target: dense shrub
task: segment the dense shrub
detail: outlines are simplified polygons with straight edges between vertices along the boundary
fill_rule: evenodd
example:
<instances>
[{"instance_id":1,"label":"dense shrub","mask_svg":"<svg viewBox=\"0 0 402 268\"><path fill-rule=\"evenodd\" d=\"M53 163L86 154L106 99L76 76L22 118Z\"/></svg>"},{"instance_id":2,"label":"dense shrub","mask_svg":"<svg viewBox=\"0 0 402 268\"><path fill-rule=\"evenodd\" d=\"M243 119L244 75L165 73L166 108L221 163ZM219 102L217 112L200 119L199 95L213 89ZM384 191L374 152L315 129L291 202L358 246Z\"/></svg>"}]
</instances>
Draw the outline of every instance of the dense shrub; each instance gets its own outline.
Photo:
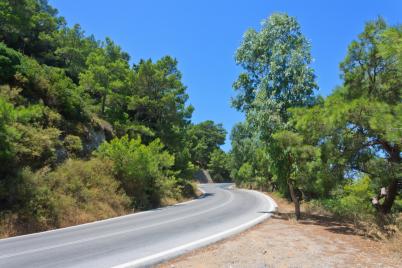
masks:
<instances>
[{"instance_id":1,"label":"dense shrub","mask_svg":"<svg viewBox=\"0 0 402 268\"><path fill-rule=\"evenodd\" d=\"M67 151L69 156L72 157L79 155L82 152L83 148L82 142L80 138L80 137L73 135L67 135L64 139L63 143Z\"/></svg>"},{"instance_id":2,"label":"dense shrub","mask_svg":"<svg viewBox=\"0 0 402 268\"><path fill-rule=\"evenodd\" d=\"M211 175L214 182L219 182L230 181L230 160L229 155L220 149L215 149L210 155L210 160L208 164L208 169Z\"/></svg>"},{"instance_id":3,"label":"dense shrub","mask_svg":"<svg viewBox=\"0 0 402 268\"><path fill-rule=\"evenodd\" d=\"M236 184L241 185L243 185L247 187L251 187L252 182L254 177L254 171L252 166L250 163L246 162L240 168L235 177Z\"/></svg>"},{"instance_id":4,"label":"dense shrub","mask_svg":"<svg viewBox=\"0 0 402 268\"><path fill-rule=\"evenodd\" d=\"M351 220L355 222L362 220L373 219L375 210L370 201L373 196L375 196L371 188L371 180L367 175L355 181L353 181L343 187L343 189L332 198L322 201L322 204L331 212L338 216Z\"/></svg>"},{"instance_id":5,"label":"dense shrub","mask_svg":"<svg viewBox=\"0 0 402 268\"><path fill-rule=\"evenodd\" d=\"M93 159L89 161L75 160L68 160L62 165L52 172L47 167L34 173L28 169L24 169L20 176L22 181L20 188L18 190L19 196L23 198L22 202L23 206L19 212L19 224L29 231L32 231L57 227L62 227L95 220L121 215L127 212L129 208L129 199L121 189L119 184L114 178L112 172L112 162L105 160Z\"/></svg>"},{"instance_id":6,"label":"dense shrub","mask_svg":"<svg viewBox=\"0 0 402 268\"><path fill-rule=\"evenodd\" d=\"M163 145L158 139L146 145L142 143L140 138L135 139L131 139L127 136L120 138L116 138L109 142L102 143L97 152L98 156L112 160L114 164L113 168L116 177L121 183L127 195L131 197L133 206L138 209L144 209L154 207L160 205L162 197L170 196L177 199L181 194L180 188L178 188L177 181L175 177L175 172L171 170L174 163L174 157L167 152L163 150Z\"/></svg>"},{"instance_id":7,"label":"dense shrub","mask_svg":"<svg viewBox=\"0 0 402 268\"><path fill-rule=\"evenodd\" d=\"M10 81L17 71L20 63L21 54L20 54L16 51L7 47L4 43L0 42L0 82L2 83Z\"/></svg>"}]
</instances>

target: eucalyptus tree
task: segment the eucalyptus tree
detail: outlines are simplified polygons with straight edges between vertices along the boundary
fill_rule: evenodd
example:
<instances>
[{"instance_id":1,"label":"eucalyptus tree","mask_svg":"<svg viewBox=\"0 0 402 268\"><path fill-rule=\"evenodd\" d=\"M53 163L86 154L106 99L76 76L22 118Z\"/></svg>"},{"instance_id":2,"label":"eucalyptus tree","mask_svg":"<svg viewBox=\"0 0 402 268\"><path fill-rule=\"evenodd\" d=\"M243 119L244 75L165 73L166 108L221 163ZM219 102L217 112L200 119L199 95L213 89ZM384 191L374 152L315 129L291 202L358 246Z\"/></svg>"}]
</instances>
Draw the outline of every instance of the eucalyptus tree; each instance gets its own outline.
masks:
<instances>
[{"instance_id":1,"label":"eucalyptus tree","mask_svg":"<svg viewBox=\"0 0 402 268\"><path fill-rule=\"evenodd\" d=\"M272 166L274 167L280 164L277 160L281 158L277 154L281 151L275 150L277 141L273 137L273 133L291 128L288 123L290 115L289 108L307 106L314 103L314 91L317 87L314 72L310 65L312 61L309 42L303 35L296 19L286 14L275 13L262 22L262 27L260 31L250 29L244 34L244 38L236 53L236 63L242 67L243 71L233 85L234 89L239 92L233 102L233 106L239 110L245 112L248 123L255 135L261 138L268 146L268 153L276 157L270 157ZM272 168L276 171L275 177L280 181L285 181L290 192L294 192L297 186L294 179L280 168ZM295 194L291 196L296 208L299 206L299 199Z\"/></svg>"}]
</instances>

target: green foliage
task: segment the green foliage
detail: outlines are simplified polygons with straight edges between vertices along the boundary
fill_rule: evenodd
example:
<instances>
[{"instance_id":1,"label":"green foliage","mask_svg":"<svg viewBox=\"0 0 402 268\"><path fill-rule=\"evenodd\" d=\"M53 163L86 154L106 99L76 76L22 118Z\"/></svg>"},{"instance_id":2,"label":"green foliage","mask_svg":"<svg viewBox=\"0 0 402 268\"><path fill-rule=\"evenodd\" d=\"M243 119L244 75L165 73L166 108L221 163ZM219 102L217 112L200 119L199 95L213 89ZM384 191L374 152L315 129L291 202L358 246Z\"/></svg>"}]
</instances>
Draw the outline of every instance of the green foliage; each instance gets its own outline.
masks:
<instances>
[{"instance_id":1,"label":"green foliage","mask_svg":"<svg viewBox=\"0 0 402 268\"><path fill-rule=\"evenodd\" d=\"M269 20L264 22L260 33L249 29L236 55L236 61L246 70L233 85L240 93L233 103L236 108L246 112L246 121L232 129L232 173L240 184L250 181L250 176L254 176L252 185L263 184L265 178L285 195L291 195L297 210L297 203L301 198L323 200L334 213L358 220L366 217L372 217L375 210L381 217L395 210L394 203L398 201L397 181L401 178L402 117L401 116L402 63L400 40L402 35L400 26L389 27L382 18L367 23L363 32L349 46L347 55L340 66L344 82L342 86L335 89L332 95L326 98L314 98L311 93L315 87L314 76L310 67L309 45L301 34L299 26L293 18L281 14L271 16ZM379 204L374 208L370 202L373 197L380 198ZM382 187L386 190L386 194L379 194ZM340 193L335 189L342 189Z\"/></svg>"},{"instance_id":2,"label":"green foliage","mask_svg":"<svg viewBox=\"0 0 402 268\"><path fill-rule=\"evenodd\" d=\"M134 207L142 209L158 206L161 198L160 188L162 183L166 180L173 179L175 174L170 170L174 163L174 157L167 152L163 150L163 145L158 139L147 145L142 144L140 138L134 139L129 139L127 135L120 139L116 138L110 142L106 142L101 145L98 150L97 155L112 160L114 164L114 171L118 180L120 181L124 190L131 197Z\"/></svg>"},{"instance_id":3,"label":"green foliage","mask_svg":"<svg viewBox=\"0 0 402 268\"><path fill-rule=\"evenodd\" d=\"M260 190L272 190L273 183L275 178L273 178L270 158L267 150L267 146L259 139L255 132L253 132L247 122L243 123L239 123L233 128L231 133L232 149L229 155L230 157L230 169L231 177L235 178L235 182L240 185L243 184L241 180L246 179L247 183L251 183ZM249 163L252 167L252 177L244 178L238 174L244 163Z\"/></svg>"},{"instance_id":4,"label":"green foliage","mask_svg":"<svg viewBox=\"0 0 402 268\"><path fill-rule=\"evenodd\" d=\"M99 45L93 36L86 37L84 31L81 29L80 25L76 24L71 28L64 28L54 34L55 36L55 41L57 48L54 53L54 57L57 63L65 69L66 73L75 83L79 83L79 74L83 72L87 69L86 61L90 53L96 50Z\"/></svg>"},{"instance_id":5,"label":"green foliage","mask_svg":"<svg viewBox=\"0 0 402 268\"><path fill-rule=\"evenodd\" d=\"M343 187L343 189L339 192L333 198L322 201L324 207L333 213L341 217L351 220L355 222L363 220L372 219L374 215L375 211L373 207L370 203L371 198L374 194L372 187L372 182L368 176L364 176L356 181L351 181Z\"/></svg>"},{"instance_id":6,"label":"green foliage","mask_svg":"<svg viewBox=\"0 0 402 268\"><path fill-rule=\"evenodd\" d=\"M230 137L232 145L232 166L239 168L245 162L253 157L255 150L257 146L255 146L258 140L253 137L251 132L246 123L238 123L232 128Z\"/></svg>"},{"instance_id":7,"label":"green foliage","mask_svg":"<svg viewBox=\"0 0 402 268\"><path fill-rule=\"evenodd\" d=\"M24 169L20 176L22 181L19 191L19 195L25 204L24 209L20 211L19 217L31 225L29 228L36 229L45 229L52 226L59 227L111 217L123 214L129 209L129 198L119 188L119 183L114 179L112 171L112 163L109 161L94 159L89 161L73 160L69 160L55 170L50 172L47 168L33 173L28 169Z\"/></svg>"},{"instance_id":8,"label":"green foliage","mask_svg":"<svg viewBox=\"0 0 402 268\"><path fill-rule=\"evenodd\" d=\"M305 144L301 135L290 131L281 131L274 134L273 138L275 142L275 148L271 152L272 158L274 158L273 165L273 172L279 181L290 183L298 190L302 191L304 194L313 193L318 195L322 195L321 189L320 180L315 180L315 176L321 167L320 154L319 148Z\"/></svg>"},{"instance_id":9,"label":"green foliage","mask_svg":"<svg viewBox=\"0 0 402 268\"><path fill-rule=\"evenodd\" d=\"M20 135L19 141L15 143L16 155L17 159L16 160L19 166L23 165L30 166L34 168L38 168L45 165L53 164L56 160L56 148L60 142L59 140L60 132L57 128L38 128L21 124L17 124L15 127Z\"/></svg>"},{"instance_id":10,"label":"green foliage","mask_svg":"<svg viewBox=\"0 0 402 268\"><path fill-rule=\"evenodd\" d=\"M114 44L111 40L107 38L105 46L106 47L97 49L89 55L86 61L87 69L86 71L80 74L80 84L83 89L90 94L95 101L95 104L100 106L100 111L102 115L105 114L107 106L107 99L112 91L116 93L121 92L128 83L124 80L127 78L129 70L128 59L125 53L121 51L120 47Z\"/></svg>"},{"instance_id":11,"label":"green foliage","mask_svg":"<svg viewBox=\"0 0 402 268\"><path fill-rule=\"evenodd\" d=\"M283 191L288 187L297 212L299 205L299 200L294 193L300 191L299 187L310 178L307 173L314 169L314 161L306 158L313 158L316 153L312 148L305 146L301 149L297 149L302 143L303 138L292 132L292 127L289 122L291 108L311 106L315 101L313 94L317 87L313 70L310 66L312 59L310 52L310 45L307 40L302 34L300 27L295 18L282 14L277 13L272 15L262 23L262 29L258 32L252 29L246 32L242 43L236 52L236 63L241 66L244 70L233 84L234 89L240 92L233 101L233 107L246 113L246 122L243 129L238 130L249 132L247 139L253 142L257 141L257 147L250 146L248 142L235 140L234 146L235 168L233 175L248 182L252 179L258 181L258 185L267 187L269 181L275 182ZM236 156L241 148L252 151L259 148L258 153L251 153L251 158L247 159L243 165L239 165L239 159L243 156ZM299 173L303 166L308 163L308 168ZM242 175L247 169L247 176L254 176L247 178ZM261 163L267 164L264 168ZM297 213L298 218L301 213Z\"/></svg>"},{"instance_id":12,"label":"green foliage","mask_svg":"<svg viewBox=\"0 0 402 268\"><path fill-rule=\"evenodd\" d=\"M211 155L213 151L218 149L220 145L224 143L226 135L226 131L221 124L216 124L212 121L208 120L192 126L188 129L187 134L188 136L191 159L194 164L199 166L203 168L207 168Z\"/></svg>"},{"instance_id":13,"label":"green foliage","mask_svg":"<svg viewBox=\"0 0 402 268\"><path fill-rule=\"evenodd\" d=\"M0 98L0 159L2 163L3 163L10 159L14 155L14 151L12 147L12 143L16 138L17 134L15 129L12 127L12 123L14 123L16 118L16 113L12 105L6 101L2 98Z\"/></svg>"},{"instance_id":14,"label":"green foliage","mask_svg":"<svg viewBox=\"0 0 402 268\"><path fill-rule=\"evenodd\" d=\"M241 45L236 52L236 63L242 67L246 72L242 73L234 84L234 88L240 92L234 100L233 104L236 108L247 112L257 106L268 109L268 113L275 112L282 118L287 118L286 109L295 106L303 105L310 100L313 93L313 89L317 87L313 71L309 65L311 63L310 46L308 42L302 34L296 19L285 14L276 13L272 15L266 20L262 21L262 29L258 32L253 29L248 30L245 34Z\"/></svg>"},{"instance_id":15,"label":"green foliage","mask_svg":"<svg viewBox=\"0 0 402 268\"><path fill-rule=\"evenodd\" d=\"M382 39L378 46L378 52L380 56L384 58L387 62L395 64L398 69L399 69L398 73L400 74L402 67L402 61L400 60L402 57L402 27L401 25L392 27L387 28L382 34Z\"/></svg>"},{"instance_id":16,"label":"green foliage","mask_svg":"<svg viewBox=\"0 0 402 268\"><path fill-rule=\"evenodd\" d=\"M382 43L382 51L387 50L386 46L393 49L388 40L384 42L385 31L388 27L383 19L379 18L378 20L367 23L365 29L359 36L358 40L352 42L348 49L348 53L344 60L340 66L343 73L344 83L346 88L345 95L348 99L355 99L361 97L380 100L386 103L394 104L401 101L401 75L395 65L399 64L400 59L397 54L392 57L381 57L379 45ZM400 28L390 28L397 32L402 30Z\"/></svg>"},{"instance_id":17,"label":"green foliage","mask_svg":"<svg viewBox=\"0 0 402 268\"><path fill-rule=\"evenodd\" d=\"M41 229L77 223L123 213L122 206L113 212L106 203L98 202L97 190L121 204L123 199L109 195L93 177L94 167L105 161L105 166L113 169L112 174L100 169L102 178L113 181L112 190L120 186L136 208L148 208L194 196L194 188L189 181L195 168L192 162L193 148L199 147L196 138L190 137L192 106L186 104L188 97L176 59L166 56L156 61L142 60L130 66L130 56L108 37L102 43L93 36L87 36L78 24L69 28L63 17L57 16L57 10L50 6L46 0L25 0L17 1L5 0L0 2L0 214L17 215L16 227L31 224ZM213 136L213 141L205 139L201 142L208 147L196 155L208 165L210 152L224 142L225 134L222 126L213 124L219 137ZM53 181L77 185L79 195L92 194L96 199L84 197L80 205L85 206L78 214L72 213L78 201L62 186L52 186ZM65 170L64 165L83 173L85 185L78 185L76 174ZM109 141L102 146L99 153L102 159L95 159L91 154L105 139ZM58 219L60 213L67 213L72 221ZM90 159L90 162L80 162L79 158ZM34 214L27 213L30 208L36 210ZM52 193L49 187L60 189ZM94 179L94 188L88 187Z\"/></svg>"},{"instance_id":18,"label":"green foliage","mask_svg":"<svg viewBox=\"0 0 402 268\"><path fill-rule=\"evenodd\" d=\"M366 24L365 31L359 36L359 40L352 42L347 56L341 67L344 73L344 86L338 89L320 105L309 109L294 110L294 120L296 127L308 140L310 144L321 148L323 157L323 174L333 175L334 181L342 182L343 174L352 174L357 172L356 176L360 177L364 174L370 177L371 187L376 188L378 193L381 187L386 187L389 193L379 207L379 212L386 214L390 212L397 193L396 186L396 179L400 178L401 166L400 152L402 131L401 124L401 86L400 82L401 70L398 65L402 58L398 58L398 54L392 55L392 60L388 57L383 57L379 51L391 46L392 52L394 48L386 38L388 32L397 32L399 28L389 28L382 19Z\"/></svg>"},{"instance_id":19,"label":"green foliage","mask_svg":"<svg viewBox=\"0 0 402 268\"><path fill-rule=\"evenodd\" d=\"M121 105L117 102L114 110L118 110L117 106L127 107L128 120L142 125L153 132L155 136L160 138L170 152L184 155L186 153L182 151L186 144L186 132L193 109L193 106L185 106L188 99L186 89L181 80L181 74L177 67L178 61L167 55L154 63L150 60L143 60L133 67L132 87L126 99L128 102ZM154 137L143 135L144 141L154 140ZM127 133L134 135L137 133Z\"/></svg>"},{"instance_id":20,"label":"green foliage","mask_svg":"<svg viewBox=\"0 0 402 268\"><path fill-rule=\"evenodd\" d=\"M81 141L80 137L73 135L67 135L64 139L63 143L69 155L73 157L76 156L80 155L83 149L82 141Z\"/></svg>"},{"instance_id":21,"label":"green foliage","mask_svg":"<svg viewBox=\"0 0 402 268\"><path fill-rule=\"evenodd\" d=\"M10 81L11 79L16 73L18 69L20 62L21 55L19 53L12 49L8 48L5 44L0 42L0 84L2 84Z\"/></svg>"},{"instance_id":22,"label":"green foliage","mask_svg":"<svg viewBox=\"0 0 402 268\"><path fill-rule=\"evenodd\" d=\"M210 160L208 164L208 169L212 178L214 182L221 182L230 181L230 160L229 155L222 150L220 149L216 149L211 153L210 158Z\"/></svg>"},{"instance_id":23,"label":"green foliage","mask_svg":"<svg viewBox=\"0 0 402 268\"><path fill-rule=\"evenodd\" d=\"M1 173L5 176L5 174L15 174L15 166L29 165L34 168L37 168L45 165L52 164L55 160L55 156L56 148L59 144L59 140L60 130L51 125L48 116L50 111L41 105L33 105L26 107L22 107L14 108L13 105L0 98L0 131L1 157L4 162L1 169ZM46 123L48 127L41 127Z\"/></svg>"},{"instance_id":24,"label":"green foliage","mask_svg":"<svg viewBox=\"0 0 402 268\"><path fill-rule=\"evenodd\" d=\"M20 93L25 99L24 103L31 103L42 102L46 105L56 110L66 118L72 120L88 120L88 113L83 92L73 83L71 79L67 77L62 69L39 64L36 60L25 56L22 56L19 68L19 73L15 76L14 83L18 85L18 87L22 89Z\"/></svg>"},{"instance_id":25,"label":"green foliage","mask_svg":"<svg viewBox=\"0 0 402 268\"><path fill-rule=\"evenodd\" d=\"M0 16L1 20L0 27L0 41L4 42L10 47L35 58L42 63L53 65L58 63L53 53L57 46L55 40L55 36L58 31L66 27L66 23L63 17L57 16L58 11L49 5L47 0L25 0L17 1L5 0L0 2Z\"/></svg>"},{"instance_id":26,"label":"green foliage","mask_svg":"<svg viewBox=\"0 0 402 268\"><path fill-rule=\"evenodd\" d=\"M254 177L254 170L251 164L247 162L246 161L240 168L238 172L235 177L237 184L242 184L250 187Z\"/></svg>"}]
</instances>

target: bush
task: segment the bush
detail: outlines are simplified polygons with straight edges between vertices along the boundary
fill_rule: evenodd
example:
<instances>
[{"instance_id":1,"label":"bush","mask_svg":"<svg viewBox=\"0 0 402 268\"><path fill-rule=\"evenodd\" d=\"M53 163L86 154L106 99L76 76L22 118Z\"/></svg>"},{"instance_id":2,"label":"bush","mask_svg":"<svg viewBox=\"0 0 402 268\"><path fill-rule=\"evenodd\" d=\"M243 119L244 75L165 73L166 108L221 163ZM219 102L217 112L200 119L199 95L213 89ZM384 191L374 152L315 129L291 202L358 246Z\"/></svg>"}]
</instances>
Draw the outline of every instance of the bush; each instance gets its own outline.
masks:
<instances>
[{"instance_id":1,"label":"bush","mask_svg":"<svg viewBox=\"0 0 402 268\"><path fill-rule=\"evenodd\" d=\"M98 156L112 160L114 164L113 169L117 178L122 184L125 191L132 199L133 207L140 209L144 209L159 206L163 197L172 193L180 194L179 190L176 186L175 174L172 169L174 162L174 157L167 152L163 150L163 145L158 139L147 145L141 143L141 138L129 139L127 135L121 138L116 138L109 142L104 142L99 148L97 152Z\"/></svg>"},{"instance_id":2,"label":"bush","mask_svg":"<svg viewBox=\"0 0 402 268\"><path fill-rule=\"evenodd\" d=\"M67 135L64 140L64 146L66 149L70 157L75 156L79 156L83 149L82 141L81 141L80 137L72 135Z\"/></svg>"},{"instance_id":3,"label":"bush","mask_svg":"<svg viewBox=\"0 0 402 268\"><path fill-rule=\"evenodd\" d=\"M2 98L0 96L0 161L4 163L13 157L15 152L12 147L12 142L17 138L17 134L14 128L12 128L12 123L14 123L16 115L15 116L15 111L12 105ZM5 167L0 167L0 172L1 170Z\"/></svg>"},{"instance_id":4,"label":"bush","mask_svg":"<svg viewBox=\"0 0 402 268\"><path fill-rule=\"evenodd\" d=\"M236 184L240 185L241 184L247 187L251 188L254 176L254 170L251 164L247 162L240 167L240 168L238 172L235 177L236 183Z\"/></svg>"},{"instance_id":5,"label":"bush","mask_svg":"<svg viewBox=\"0 0 402 268\"><path fill-rule=\"evenodd\" d=\"M365 176L344 186L342 192L336 196L330 199L323 201L323 204L328 210L336 215L352 220L356 223L357 222L363 220L373 219L375 212L374 208L371 203L371 199L374 195L370 188L371 184L371 179L367 176Z\"/></svg>"},{"instance_id":6,"label":"bush","mask_svg":"<svg viewBox=\"0 0 402 268\"><path fill-rule=\"evenodd\" d=\"M42 65L35 60L26 56L22 56L19 71L16 76L16 83L22 88L21 95L31 102L33 103L38 101L42 102L47 106L56 110L67 119L74 121L80 121L85 122L89 121L88 103L86 103L85 95L80 88L75 85L71 79L66 76L64 70L59 68Z\"/></svg>"},{"instance_id":7,"label":"bush","mask_svg":"<svg viewBox=\"0 0 402 268\"><path fill-rule=\"evenodd\" d=\"M119 183L113 178L112 169L112 162L105 160L93 159L89 161L75 160L68 160L54 171L50 171L46 168L40 170L34 173L28 169L24 170L21 175L22 183L19 189L19 196L23 198L23 204L22 208L19 212L19 220L28 232L42 230L57 227L62 227L107 218L124 214L128 211L129 205L129 199L119 188Z\"/></svg>"},{"instance_id":8,"label":"bush","mask_svg":"<svg viewBox=\"0 0 402 268\"><path fill-rule=\"evenodd\" d=\"M17 71L18 69L19 63L20 65L21 54L16 51L12 49L7 47L3 42L0 42L0 79L1 83L7 82L11 80Z\"/></svg>"},{"instance_id":9,"label":"bush","mask_svg":"<svg viewBox=\"0 0 402 268\"><path fill-rule=\"evenodd\" d=\"M229 167L230 161L229 157L225 152L220 149L215 149L210 155L210 161L208 164L208 169L211 175L214 182L221 182L230 181L230 174Z\"/></svg>"}]
</instances>

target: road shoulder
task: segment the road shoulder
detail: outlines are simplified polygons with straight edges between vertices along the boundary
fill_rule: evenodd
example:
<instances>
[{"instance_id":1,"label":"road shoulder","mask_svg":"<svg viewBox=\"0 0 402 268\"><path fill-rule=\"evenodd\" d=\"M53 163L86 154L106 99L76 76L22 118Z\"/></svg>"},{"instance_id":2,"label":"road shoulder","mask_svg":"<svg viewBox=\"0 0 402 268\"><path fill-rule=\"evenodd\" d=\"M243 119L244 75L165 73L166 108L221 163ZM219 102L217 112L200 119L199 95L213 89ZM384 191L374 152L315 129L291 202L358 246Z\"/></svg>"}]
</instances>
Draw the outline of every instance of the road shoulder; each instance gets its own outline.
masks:
<instances>
[{"instance_id":1,"label":"road shoulder","mask_svg":"<svg viewBox=\"0 0 402 268\"><path fill-rule=\"evenodd\" d=\"M402 261L401 251L392 251L384 243L370 240L364 237L355 234L348 225L322 218L309 218L298 223L287 215L292 211L292 206L284 200L274 198L279 207L277 214L260 224L242 233L204 248L198 249L183 256L158 266L159 268L186 267L324 267L398 267Z\"/></svg>"}]
</instances>

